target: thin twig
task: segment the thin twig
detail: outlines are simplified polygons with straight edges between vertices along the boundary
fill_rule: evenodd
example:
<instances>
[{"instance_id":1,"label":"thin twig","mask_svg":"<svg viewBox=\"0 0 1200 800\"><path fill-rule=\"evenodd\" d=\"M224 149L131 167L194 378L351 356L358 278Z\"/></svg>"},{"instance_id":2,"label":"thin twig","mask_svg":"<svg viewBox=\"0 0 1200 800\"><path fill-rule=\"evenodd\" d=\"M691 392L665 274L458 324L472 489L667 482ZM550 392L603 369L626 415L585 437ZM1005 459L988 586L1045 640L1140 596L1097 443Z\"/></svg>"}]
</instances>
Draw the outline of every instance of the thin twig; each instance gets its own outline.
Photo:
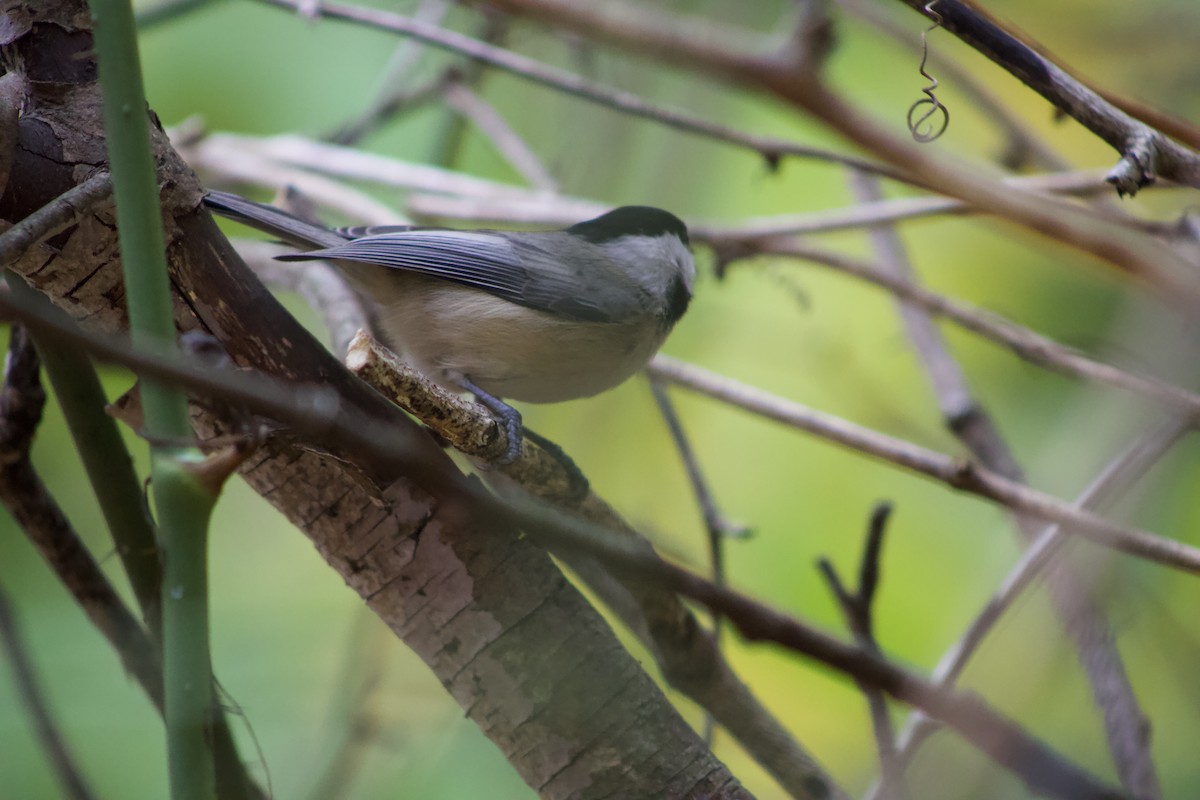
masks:
<instances>
[{"instance_id":1,"label":"thin twig","mask_svg":"<svg viewBox=\"0 0 1200 800\"><path fill-rule=\"evenodd\" d=\"M420 43L412 39L405 39L399 43L377 81L378 88L376 96L358 117L345 123L326 138L336 143L348 146L356 144L365 136L395 116L398 111L424 98L426 86L414 91L412 87L414 72L426 50ZM452 5L445 0L421 0L412 14L414 19L434 25L440 24ZM438 76L430 86L433 90L426 95L431 98L441 94L443 76Z\"/></svg>"},{"instance_id":2,"label":"thin twig","mask_svg":"<svg viewBox=\"0 0 1200 800\"><path fill-rule=\"evenodd\" d=\"M883 539L892 510L892 504L880 501L874 508L869 523L859 570L858 588L852 592L847 589L829 559L823 558L818 561L818 567L837 601L856 643L862 648L877 655L883 655L874 634L873 613L873 601L879 582ZM881 768L880 795L888 800L901 800L907 796L904 784L903 766L897 761L895 733L884 694L877 688L859 682L867 699Z\"/></svg>"},{"instance_id":3,"label":"thin twig","mask_svg":"<svg viewBox=\"0 0 1200 800\"><path fill-rule=\"evenodd\" d=\"M107 398L94 366L84 353L74 348L58 348L35 340L46 374L52 385L110 534L135 596L148 632L154 641L161 641L161 556L156 543L154 527L146 508L141 483L115 419L106 413ZM6 280L14 298L28 307L39 307L49 314L65 314L51 304L50 300L27 285L22 277L9 271Z\"/></svg>"},{"instance_id":4,"label":"thin twig","mask_svg":"<svg viewBox=\"0 0 1200 800\"><path fill-rule=\"evenodd\" d=\"M1200 155L1122 111L1059 66L1047 55L1028 46L984 12L958 0L937 0L936 11L946 29L1011 73L1063 112L1072 117L1118 151L1123 158L1109 174L1109 179L1121 194L1132 194L1161 177L1200 188ZM926 14L926 4L921 0L903 0L912 8Z\"/></svg>"},{"instance_id":5,"label":"thin twig","mask_svg":"<svg viewBox=\"0 0 1200 800\"><path fill-rule=\"evenodd\" d=\"M19 524L35 519L42 520L52 518L66 522L34 474L29 459L29 450L44 408L45 394L39 379L39 361L29 336L23 326L12 330L0 398L0 501ZM0 588L0 637L11 661L19 693L31 716L39 740L49 756L56 775L70 797L80 800L90 800L96 796L87 784L50 712L6 594ZM99 608L94 603L89 610L101 612L92 619L110 619L105 613L112 608ZM130 618L128 622L138 629L137 623Z\"/></svg>"},{"instance_id":6,"label":"thin twig","mask_svg":"<svg viewBox=\"0 0 1200 800\"><path fill-rule=\"evenodd\" d=\"M471 121L492 144L500 154L535 190L557 194L558 185L539 157L516 132L496 109L462 81L449 83L444 92L446 103L453 109Z\"/></svg>"},{"instance_id":7,"label":"thin twig","mask_svg":"<svg viewBox=\"0 0 1200 800\"><path fill-rule=\"evenodd\" d=\"M441 73L414 85L408 83L400 84L395 92L387 97L379 107L368 109L361 118L354 120L328 132L319 138L337 145L350 147L356 145L369 134L372 129L388 119L397 117L402 113L415 110L440 99L447 84L458 71L458 67L448 67Z\"/></svg>"},{"instance_id":8,"label":"thin twig","mask_svg":"<svg viewBox=\"0 0 1200 800\"><path fill-rule=\"evenodd\" d=\"M46 698L40 687L32 661L29 657L21 632L6 593L0 586L0 639L8 656L19 695L32 719L37 735L52 764L56 775L67 797L77 800L94 800L97 796L88 785L59 728L52 717Z\"/></svg>"},{"instance_id":9,"label":"thin twig","mask_svg":"<svg viewBox=\"0 0 1200 800\"><path fill-rule=\"evenodd\" d=\"M316 178L315 173L423 193L409 203L420 214L466 220L517 223L567 224L607 209L603 203L548 195L539 191L322 142L291 134L260 137L222 132L179 145L187 160L198 168L232 178L278 187L295 179L274 177L274 171L300 167L300 174ZM777 215L747 220L732 225L692 220L688 229L696 238L716 244L792 234L828 232L945 214L975 213L965 202L940 196L891 199L827 211ZM1003 178L1004 185L1027 190L1072 195L1090 195L1109 191L1101 171L1087 170ZM1114 218L1114 222L1136 226L1136 221ZM325 196L323 192L306 190L306 194Z\"/></svg>"},{"instance_id":10,"label":"thin twig","mask_svg":"<svg viewBox=\"0 0 1200 800\"><path fill-rule=\"evenodd\" d=\"M1047 583L1054 607L1065 629L1074 640L1079 659L1088 676L1095 701L1103 713L1107 741L1124 786L1139 800L1154 800L1162 795L1144 731L1149 723L1136 698L1109 625L1102 611L1091 600L1087 585L1068 563L1062 563L1048 575ZM929 315L919 307L900 300L900 309L910 341L921 359L948 428L980 462L1008 479L1024 482L1024 474L987 410L972 394L965 375ZM905 250L893 228L882 226L870 230L870 238L882 268L892 277L914 284L916 279ZM878 181L862 173L852 173L851 179L853 194L862 202L876 202L882 197ZM1033 542L1038 532L1036 521L1018 515L1015 522L1026 544ZM881 782L881 793L890 790L887 775Z\"/></svg>"},{"instance_id":11,"label":"thin twig","mask_svg":"<svg viewBox=\"0 0 1200 800\"><path fill-rule=\"evenodd\" d=\"M822 211L764 216L731 224L689 219L689 232L694 239L719 247L746 243L752 240L796 234L822 233L863 228L882 223L913 221L941 215L966 215L978 212L963 201L941 197L890 198L879 202ZM423 217L485 223L565 225L608 209L603 204L580 200L538 196L528 189L524 195L493 198L416 192L409 197L407 207L413 214ZM1039 191L1085 197L1104 193L1109 190L1100 173L1094 170L1005 178L1003 184ZM1109 215L1113 224L1154 233L1162 232L1162 225L1124 216ZM315 162L304 167L319 171L328 169L327 162ZM375 180L386 183L377 172L375 177L355 176L362 180Z\"/></svg>"},{"instance_id":12,"label":"thin twig","mask_svg":"<svg viewBox=\"0 0 1200 800\"><path fill-rule=\"evenodd\" d=\"M0 234L0 266L6 266L17 261L34 245L78 223L82 218L102 205L112 203L112 183L108 172L97 172L94 176L76 185Z\"/></svg>"},{"instance_id":13,"label":"thin twig","mask_svg":"<svg viewBox=\"0 0 1200 800\"><path fill-rule=\"evenodd\" d=\"M758 243L752 252L791 257L834 268L838 271L880 286L931 314L949 319L964 328L1006 347L1023 360L1071 376L1141 395L1192 417L1200 417L1200 395L1153 377L1120 368L1078 353L1063 345L991 312L987 312L930 291L905 279L887 274L868 262L812 246L794 239L778 239ZM733 257L744 257L748 253L742 252Z\"/></svg>"},{"instance_id":14,"label":"thin twig","mask_svg":"<svg viewBox=\"0 0 1200 800\"><path fill-rule=\"evenodd\" d=\"M203 137L180 148L181 154L194 169L205 172L220 182L238 182L268 187L278 192L293 189L308 197L320 198L322 206L342 213L359 223L372 224L391 224L404 222L400 212L345 184L303 169L291 167L247 149L222 145L224 134Z\"/></svg>"},{"instance_id":15,"label":"thin twig","mask_svg":"<svg viewBox=\"0 0 1200 800\"><path fill-rule=\"evenodd\" d=\"M745 538L752 533L748 527L731 521L719 509L700 467L698 459L684 430L674 405L661 382L650 380L651 390L684 465L704 522L709 539L714 581L719 584L724 584L724 567L721 555L721 543L726 538Z\"/></svg>"},{"instance_id":16,"label":"thin twig","mask_svg":"<svg viewBox=\"0 0 1200 800\"><path fill-rule=\"evenodd\" d=\"M145 631L106 577L34 470L29 455L29 448L41 416L45 395L39 380L39 361L25 327L15 327L12 332L3 388L0 398L0 501L29 538L96 628L109 640L127 672L134 677L158 709L162 710L161 669L156 651Z\"/></svg>"},{"instance_id":17,"label":"thin twig","mask_svg":"<svg viewBox=\"0 0 1200 800\"><path fill-rule=\"evenodd\" d=\"M0 466L0 500L95 627L113 648L127 673L133 676L161 716L164 710L161 661L157 647L120 596L36 473L28 456L28 445L36 424L34 403L41 406L29 381L36 381L36 371L27 358L10 360L9 376L0 406ZM219 795L223 798L253 800L265 796L248 774L223 716L212 729ZM32 352L22 327L15 328L9 343ZM61 316L53 313L45 317L53 326L67 324ZM43 314L35 305L24 305L25 312ZM39 384L35 393L44 397Z\"/></svg>"},{"instance_id":18,"label":"thin twig","mask_svg":"<svg viewBox=\"0 0 1200 800\"><path fill-rule=\"evenodd\" d=\"M630 93L617 90L464 35L392 13L371 9L305 0L259 0L274 6L349 21L417 39L433 46L454 52L531 81L630 115L650 120L682 131L753 151L763 157L772 168L784 157L806 158L851 166L901 181L908 181L903 171L856 157L766 136L757 136L699 118L684 112L655 105Z\"/></svg>"},{"instance_id":19,"label":"thin twig","mask_svg":"<svg viewBox=\"0 0 1200 800\"><path fill-rule=\"evenodd\" d=\"M105 637L116 652L126 672L134 678L160 713L162 709L161 666L155 648L146 632L126 606L31 467L27 463L18 469L7 469L0 483L0 501L15 519L98 631Z\"/></svg>"},{"instance_id":20,"label":"thin twig","mask_svg":"<svg viewBox=\"0 0 1200 800\"><path fill-rule=\"evenodd\" d=\"M758 217L731 224L689 219L689 232L697 240L718 246L792 234L820 233L867 227L880 223L916 220L941 215L973 214L978 212L963 201L942 197L913 197L891 199L830 210ZM580 200L540 196L527 189L503 197L467 196L457 193L434 193L428 189L409 198L408 207L412 213L422 216L476 222L498 222L510 224L569 224L585 216L607 210L603 204ZM1086 170L1004 178L1002 184L1027 190L1075 196L1090 196L1110 191L1100 171ZM336 153L314 154L301 160L299 152L289 144L287 153L281 153L279 157L314 171L334 173L339 170ZM357 169L348 177L391 185L408 186L388 178L389 172L400 172L394 161L379 156L371 169ZM1157 233L1160 226L1124 216L1110 215L1112 223Z\"/></svg>"},{"instance_id":21,"label":"thin twig","mask_svg":"<svg viewBox=\"0 0 1200 800\"><path fill-rule=\"evenodd\" d=\"M1064 242L1147 282L1172 304L1192 310L1200 303L1200 285L1189 259L1158 239L1113 227L1089 212L1039 194L1015 190L938 152L931 151L895 135L893 128L880 123L847 98L844 93L824 82L822 72L805 70L804 54L795 54L785 47L764 55L761 50L741 50L676 26L647 24L637 13L616 13L611 4L586 4L554 0L490 0L492 5L531 18L538 19L660 62L706 73L731 82L767 91L796 109L809 113L850 141L909 174L921 187L966 201L979 210L996 214L1058 241Z\"/></svg>"},{"instance_id":22,"label":"thin twig","mask_svg":"<svg viewBox=\"0 0 1200 800\"><path fill-rule=\"evenodd\" d=\"M900 314L909 340L920 358L947 426L957 433L971 420L976 407L961 367L951 354L939 330L925 310L908 300L897 297ZM904 248L894 228L884 225L870 227L867 232L881 274L913 286L918 285ZM850 172L849 181L854 198L864 205L879 202L883 199L878 183L863 173ZM985 425L992 426L986 416L974 415ZM995 462L983 460L986 465L997 469ZM1013 461L1005 454L1005 467Z\"/></svg>"},{"instance_id":23,"label":"thin twig","mask_svg":"<svg viewBox=\"0 0 1200 800\"><path fill-rule=\"evenodd\" d=\"M731 225L695 224L690 227L697 237L715 244L732 241L800 234L820 233L868 227L878 224L922 219L933 216L977 213L970 204L953 198L941 197L908 197L888 199L869 203L857 203L849 207L794 214L783 214L745 220ZM1031 191L1070 195L1089 195L1109 191L1101 173L1092 169L1003 178L1004 185Z\"/></svg>"},{"instance_id":24,"label":"thin twig","mask_svg":"<svg viewBox=\"0 0 1200 800\"><path fill-rule=\"evenodd\" d=\"M0 402L0 501L95 627L114 649L125 671L134 678L160 715L164 712L161 663L156 645L119 595L46 488L30 462L28 450L44 396L37 378L36 359L23 327L14 329L10 344L18 355L10 358ZM265 796L246 772L229 729L222 718L212 732L217 766L217 781L220 797L232 800L257 800Z\"/></svg>"},{"instance_id":25,"label":"thin twig","mask_svg":"<svg viewBox=\"0 0 1200 800\"><path fill-rule=\"evenodd\" d=\"M400 160L290 134L261 137L215 132L182 150L189 163L229 177L274 185L279 182L271 173L286 170L316 179L327 176L372 183L388 187L472 197L494 198L501 201L546 196L525 187L481 178L456 171L420 163ZM325 192L304 190L304 194L324 197ZM393 222L398 214L392 211ZM331 181L332 187L341 185Z\"/></svg>"},{"instance_id":26,"label":"thin twig","mask_svg":"<svg viewBox=\"0 0 1200 800\"><path fill-rule=\"evenodd\" d=\"M228 180L238 180L279 188L293 183L326 205L339 207L350 216L365 216L340 198L351 190L321 178L321 174L411 191L408 207L415 214L463 221L520 224L566 225L609 209L605 204L487 180L451 171L321 142L292 134L258 137L227 133L215 133L180 144L181 151L192 166ZM730 224L691 220L688 228L695 238L718 246L789 234L829 232L864 227L884 222L920 219L935 215L975 213L968 203L945 197L896 198L829 211L774 215ZM1100 171L1088 170L1004 178L1004 185L1033 191L1085 196L1109 191ZM1112 223L1137 228L1146 224L1123 216L1111 216ZM395 222L400 215L392 210L390 221Z\"/></svg>"},{"instance_id":27,"label":"thin twig","mask_svg":"<svg viewBox=\"0 0 1200 800\"><path fill-rule=\"evenodd\" d=\"M994 123L1001 131L1006 141L1006 147L999 160L1009 169L1017 169L1032 160L1041 167L1054 170L1068 169L1068 162L1054 151L1017 116L1004 107L997 97L953 58L937 58L939 71L946 73L950 82L971 99L973 107ZM916 52L916 41L909 26L903 25L878 4L861 0L837 0L840 5L890 38Z\"/></svg>"},{"instance_id":28,"label":"thin twig","mask_svg":"<svg viewBox=\"0 0 1200 800\"><path fill-rule=\"evenodd\" d=\"M729 522L718 508L700 467L698 460L665 387L659 381L650 380L651 390L684 465L696 500L701 510L707 535L712 580L719 585L726 585L724 550L724 539L730 536L745 537L749 532L747 528ZM703 729L704 740L711 745L714 722L711 712L706 712ZM719 646L723 628L720 615L714 611L710 618L716 642Z\"/></svg>"},{"instance_id":29,"label":"thin twig","mask_svg":"<svg viewBox=\"0 0 1200 800\"><path fill-rule=\"evenodd\" d=\"M938 689L931 683L862 648L845 644L794 618L785 615L747 597L661 560L652 552L600 530L585 529L578 526L538 522L526 516L525 529L541 541L593 554L626 580L636 580L676 591L722 613L750 641L771 641L821 661L866 684L878 687L898 700L924 709L960 733L966 740L1026 782L1033 792L1071 800L1090 798L1119 799L1121 794L1067 761L974 695Z\"/></svg>"},{"instance_id":30,"label":"thin twig","mask_svg":"<svg viewBox=\"0 0 1200 800\"><path fill-rule=\"evenodd\" d=\"M1061 548L1069 542L1070 537L1060 525L1052 525L1045 528L1027 549L962 635L943 655L932 673L938 685L949 686L956 682L987 635L1022 593L1045 571ZM1074 502L1079 508L1102 508L1145 474L1150 466L1160 459L1189 430L1189 426L1177 419L1162 424L1145 434L1109 463ZM938 729L937 723L920 714L913 714L899 734L899 758L906 764L921 743Z\"/></svg>"},{"instance_id":31,"label":"thin twig","mask_svg":"<svg viewBox=\"0 0 1200 800\"><path fill-rule=\"evenodd\" d=\"M651 374L760 416L777 421L941 482L951 488L979 496L1040 519L1065 525L1074 533L1092 541L1139 557L1194 574L1200 574L1200 549L1147 532L1122 526L1088 512L1082 511L1059 499L1006 478L972 461L954 458L868 429L770 394L756 388L660 354L651 363L648 369Z\"/></svg>"}]
</instances>

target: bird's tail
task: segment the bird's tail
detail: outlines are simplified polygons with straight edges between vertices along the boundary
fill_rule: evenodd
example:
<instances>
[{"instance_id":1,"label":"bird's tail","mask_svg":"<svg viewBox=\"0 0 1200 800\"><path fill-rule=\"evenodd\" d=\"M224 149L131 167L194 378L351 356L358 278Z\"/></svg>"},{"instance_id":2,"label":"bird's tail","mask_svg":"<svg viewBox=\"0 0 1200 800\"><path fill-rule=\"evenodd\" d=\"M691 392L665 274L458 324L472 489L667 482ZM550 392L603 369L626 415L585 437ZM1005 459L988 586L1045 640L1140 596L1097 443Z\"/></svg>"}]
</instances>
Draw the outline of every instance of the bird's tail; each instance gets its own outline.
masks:
<instances>
[{"instance_id":1,"label":"bird's tail","mask_svg":"<svg viewBox=\"0 0 1200 800\"><path fill-rule=\"evenodd\" d=\"M326 248L344 244L348 239L333 230L307 222L276 207L255 202L235 194L218 191L209 191L203 199L204 204L215 213L279 237L287 243L304 247Z\"/></svg>"}]
</instances>

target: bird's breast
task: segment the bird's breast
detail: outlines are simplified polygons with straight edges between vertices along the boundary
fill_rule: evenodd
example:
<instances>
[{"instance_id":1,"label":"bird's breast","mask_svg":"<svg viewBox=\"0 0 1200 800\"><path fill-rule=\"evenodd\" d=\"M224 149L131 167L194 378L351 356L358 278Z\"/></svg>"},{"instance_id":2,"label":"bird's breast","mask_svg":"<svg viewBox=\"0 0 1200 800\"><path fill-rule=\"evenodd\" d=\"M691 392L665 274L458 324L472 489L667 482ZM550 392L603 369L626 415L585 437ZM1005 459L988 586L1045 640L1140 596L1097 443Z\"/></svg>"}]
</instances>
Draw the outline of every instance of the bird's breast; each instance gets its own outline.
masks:
<instances>
[{"instance_id":1,"label":"bird's breast","mask_svg":"<svg viewBox=\"0 0 1200 800\"><path fill-rule=\"evenodd\" d=\"M572 320L507 302L481 291L447 284L421 276L391 273L388 288L382 293L373 287L371 293L380 308L380 318L386 334L411 364L433 379L457 389L463 376L496 397L527 402L557 402L591 396L620 384L644 366L661 345L666 333L652 315L626 322L603 323Z\"/></svg>"}]
</instances>

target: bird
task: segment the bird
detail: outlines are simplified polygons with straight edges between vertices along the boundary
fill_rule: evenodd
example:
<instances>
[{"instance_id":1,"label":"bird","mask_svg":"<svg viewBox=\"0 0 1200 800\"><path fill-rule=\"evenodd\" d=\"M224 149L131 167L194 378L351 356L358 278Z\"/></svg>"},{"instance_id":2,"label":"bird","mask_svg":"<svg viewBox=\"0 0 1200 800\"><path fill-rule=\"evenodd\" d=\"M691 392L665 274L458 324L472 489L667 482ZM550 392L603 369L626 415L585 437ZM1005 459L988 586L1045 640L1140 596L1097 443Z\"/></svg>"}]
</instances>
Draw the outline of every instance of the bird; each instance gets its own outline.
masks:
<instances>
[{"instance_id":1,"label":"bird","mask_svg":"<svg viewBox=\"0 0 1200 800\"><path fill-rule=\"evenodd\" d=\"M556 231L467 230L401 225L331 228L313 224L283 210L223 191L208 191L203 203L215 213L266 232L302 250L276 257L284 261L331 260L375 310L383 338L405 361L441 386L472 393L505 427L509 446L500 463L512 462L520 453L522 416L505 401L552 403L592 396L622 383L645 366L690 305L696 273L686 224L674 214L652 206L624 206Z\"/></svg>"}]
</instances>

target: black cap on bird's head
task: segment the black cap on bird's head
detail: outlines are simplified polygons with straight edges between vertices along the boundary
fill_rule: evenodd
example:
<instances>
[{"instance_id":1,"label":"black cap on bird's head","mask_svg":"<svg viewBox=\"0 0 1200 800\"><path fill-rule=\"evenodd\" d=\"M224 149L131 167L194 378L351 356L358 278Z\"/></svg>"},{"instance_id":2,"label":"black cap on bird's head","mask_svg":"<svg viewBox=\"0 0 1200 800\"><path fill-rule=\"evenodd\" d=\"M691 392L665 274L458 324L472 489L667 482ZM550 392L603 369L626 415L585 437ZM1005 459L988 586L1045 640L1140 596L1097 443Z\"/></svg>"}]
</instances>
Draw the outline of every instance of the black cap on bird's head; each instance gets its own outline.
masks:
<instances>
[{"instance_id":1,"label":"black cap on bird's head","mask_svg":"<svg viewBox=\"0 0 1200 800\"><path fill-rule=\"evenodd\" d=\"M689 242L687 229L683 221L669 212L655 207L645 206L623 206L593 219L578 223L566 229L570 233L595 244L600 244L627 236L637 236L656 237L664 235L674 235L688 246Z\"/></svg>"}]
</instances>

